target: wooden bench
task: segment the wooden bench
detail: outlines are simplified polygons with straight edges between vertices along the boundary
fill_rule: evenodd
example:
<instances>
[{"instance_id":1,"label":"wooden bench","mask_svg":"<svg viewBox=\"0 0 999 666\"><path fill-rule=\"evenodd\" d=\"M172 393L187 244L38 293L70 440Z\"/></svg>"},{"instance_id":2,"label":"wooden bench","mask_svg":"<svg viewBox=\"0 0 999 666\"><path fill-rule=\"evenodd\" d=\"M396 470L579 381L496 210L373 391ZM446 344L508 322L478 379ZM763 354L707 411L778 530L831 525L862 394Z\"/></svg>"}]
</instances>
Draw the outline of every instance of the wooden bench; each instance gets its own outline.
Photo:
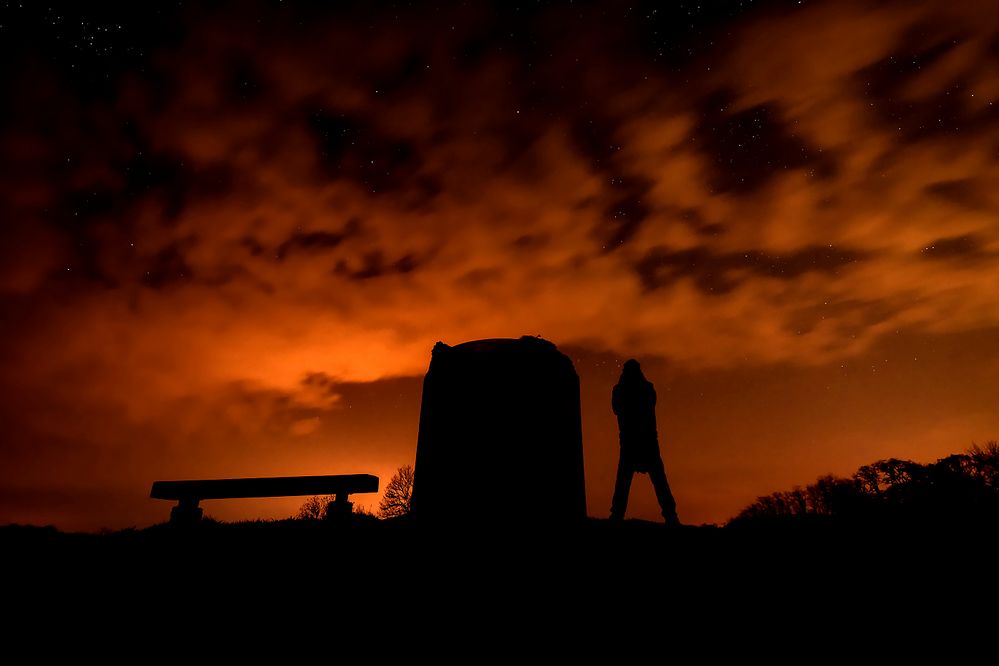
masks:
<instances>
[{"instance_id":1,"label":"wooden bench","mask_svg":"<svg viewBox=\"0 0 999 666\"><path fill-rule=\"evenodd\" d=\"M199 480L155 481L152 485L150 497L156 499L174 500L179 503L171 509L171 523L189 524L199 521L203 510L198 506L202 500L317 495L336 495L330 509L331 514L338 516L352 514L352 504L349 500L349 494L378 492L380 478L366 474L344 475L247 478Z\"/></svg>"}]
</instances>

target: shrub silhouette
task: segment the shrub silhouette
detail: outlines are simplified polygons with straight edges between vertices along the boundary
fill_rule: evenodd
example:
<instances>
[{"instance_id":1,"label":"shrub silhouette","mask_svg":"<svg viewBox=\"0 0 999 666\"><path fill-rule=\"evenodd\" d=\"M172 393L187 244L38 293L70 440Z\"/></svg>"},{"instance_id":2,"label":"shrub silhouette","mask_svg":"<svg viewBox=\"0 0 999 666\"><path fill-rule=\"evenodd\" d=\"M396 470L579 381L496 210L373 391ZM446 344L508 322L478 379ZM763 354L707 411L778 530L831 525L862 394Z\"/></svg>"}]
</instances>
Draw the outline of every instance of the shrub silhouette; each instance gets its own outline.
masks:
<instances>
[{"instance_id":1,"label":"shrub silhouette","mask_svg":"<svg viewBox=\"0 0 999 666\"><path fill-rule=\"evenodd\" d=\"M319 495L312 496L305 500L299 509L296 518L300 520L321 520L326 518L330 503L335 500L335 495Z\"/></svg>"}]
</instances>

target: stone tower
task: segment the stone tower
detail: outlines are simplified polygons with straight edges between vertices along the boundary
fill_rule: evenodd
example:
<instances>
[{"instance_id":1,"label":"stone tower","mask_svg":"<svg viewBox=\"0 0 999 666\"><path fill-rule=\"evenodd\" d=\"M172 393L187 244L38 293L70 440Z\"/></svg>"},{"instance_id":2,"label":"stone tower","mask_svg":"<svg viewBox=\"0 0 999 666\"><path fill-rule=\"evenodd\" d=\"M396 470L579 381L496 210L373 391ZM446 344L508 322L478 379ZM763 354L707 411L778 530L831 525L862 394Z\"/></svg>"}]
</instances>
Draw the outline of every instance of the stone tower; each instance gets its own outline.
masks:
<instances>
[{"instance_id":1,"label":"stone tower","mask_svg":"<svg viewBox=\"0 0 999 666\"><path fill-rule=\"evenodd\" d=\"M438 341L433 350L430 366L424 381L412 506L414 518L427 522L480 521L562 523L584 519L586 515L581 426L579 380L571 360L545 339L525 336L519 339L486 339L450 346Z\"/></svg>"}]
</instances>

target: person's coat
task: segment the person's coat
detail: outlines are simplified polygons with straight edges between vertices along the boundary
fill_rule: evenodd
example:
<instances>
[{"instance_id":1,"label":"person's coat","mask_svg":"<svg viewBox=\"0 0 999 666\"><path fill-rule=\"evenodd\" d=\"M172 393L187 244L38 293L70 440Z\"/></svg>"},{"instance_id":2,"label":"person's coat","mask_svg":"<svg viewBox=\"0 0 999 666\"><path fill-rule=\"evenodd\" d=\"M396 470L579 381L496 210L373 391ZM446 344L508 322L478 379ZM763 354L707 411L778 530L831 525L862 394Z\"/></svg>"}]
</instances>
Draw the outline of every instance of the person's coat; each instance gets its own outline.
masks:
<instances>
[{"instance_id":1,"label":"person's coat","mask_svg":"<svg viewBox=\"0 0 999 666\"><path fill-rule=\"evenodd\" d=\"M618 419L622 462L628 462L636 471L647 472L649 468L660 457L655 413L656 393L652 383L639 374L627 376L623 376L613 390L612 397L612 408Z\"/></svg>"}]
</instances>

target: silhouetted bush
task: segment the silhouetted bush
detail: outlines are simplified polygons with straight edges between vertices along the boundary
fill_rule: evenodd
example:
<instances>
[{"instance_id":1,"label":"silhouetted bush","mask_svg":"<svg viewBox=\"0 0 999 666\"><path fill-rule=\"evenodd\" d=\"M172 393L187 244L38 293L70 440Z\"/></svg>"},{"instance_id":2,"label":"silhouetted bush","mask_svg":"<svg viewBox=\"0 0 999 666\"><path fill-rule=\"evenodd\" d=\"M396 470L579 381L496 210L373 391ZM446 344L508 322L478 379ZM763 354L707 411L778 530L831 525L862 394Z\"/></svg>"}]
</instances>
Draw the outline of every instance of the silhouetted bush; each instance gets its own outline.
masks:
<instances>
[{"instance_id":1,"label":"silhouetted bush","mask_svg":"<svg viewBox=\"0 0 999 666\"><path fill-rule=\"evenodd\" d=\"M318 495L309 497L301 506L296 517L301 520L321 520L326 518L330 503L335 500L335 495Z\"/></svg>"},{"instance_id":2,"label":"silhouetted bush","mask_svg":"<svg viewBox=\"0 0 999 666\"><path fill-rule=\"evenodd\" d=\"M798 522L827 517L847 522L867 522L885 519L962 522L999 517L999 443L991 441L983 447L973 446L964 454L955 454L925 465L911 461L892 458L863 466L850 478L823 476L811 485L760 497L729 522L734 525L758 522Z\"/></svg>"},{"instance_id":3,"label":"silhouetted bush","mask_svg":"<svg viewBox=\"0 0 999 666\"><path fill-rule=\"evenodd\" d=\"M302 521L315 521L326 520L330 515L330 505L335 501L336 495L318 495L307 498L300 507L294 519ZM378 517L372 512L368 506L354 502L352 508L352 514L355 520L359 519L366 520L370 519L377 521Z\"/></svg>"}]
</instances>

